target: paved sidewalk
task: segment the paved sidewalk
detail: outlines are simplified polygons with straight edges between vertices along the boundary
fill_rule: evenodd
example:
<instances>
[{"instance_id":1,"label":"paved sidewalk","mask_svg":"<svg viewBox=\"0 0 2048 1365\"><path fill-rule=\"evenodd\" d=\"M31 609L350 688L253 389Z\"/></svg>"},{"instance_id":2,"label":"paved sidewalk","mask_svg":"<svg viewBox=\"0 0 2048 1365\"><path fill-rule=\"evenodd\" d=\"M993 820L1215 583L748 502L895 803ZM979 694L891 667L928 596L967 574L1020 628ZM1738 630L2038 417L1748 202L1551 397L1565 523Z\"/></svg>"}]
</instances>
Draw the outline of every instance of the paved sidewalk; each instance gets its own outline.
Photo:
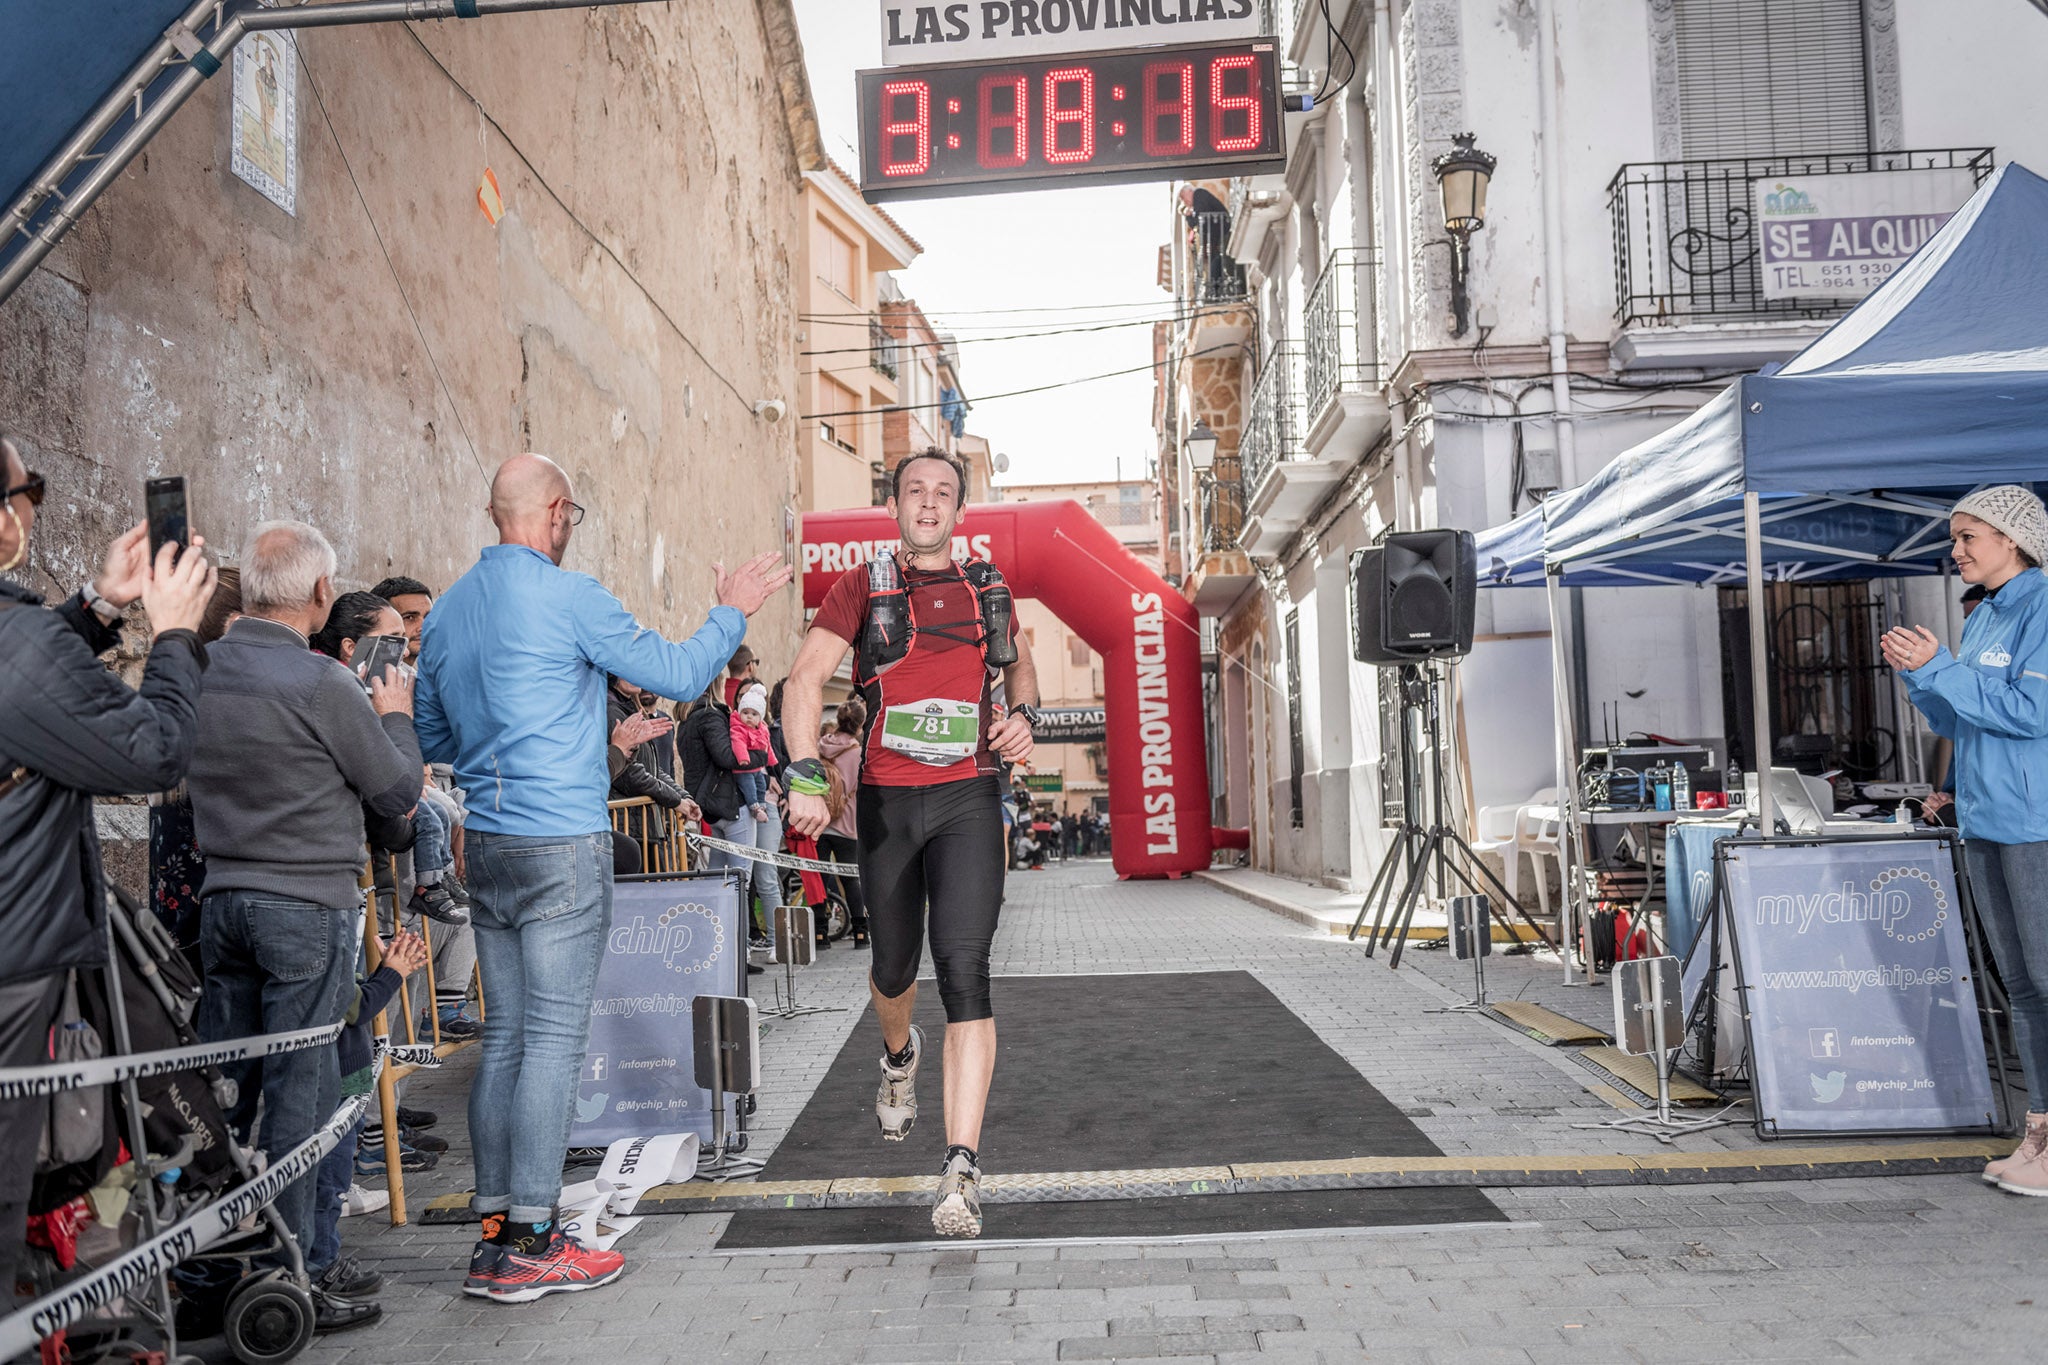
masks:
<instances>
[{"instance_id":1,"label":"paved sidewalk","mask_svg":"<svg viewBox=\"0 0 2048 1365\"><path fill-rule=\"evenodd\" d=\"M323 1365L494 1360L645 1362L1013 1361L1179 1359L1226 1361L1620 1361L2031 1358L2048 1323L2048 1294L2037 1294L2032 1253L2048 1230L2048 1203L2005 1196L1966 1176L1675 1187L1492 1191L1512 1221L1497 1228L1321 1232L1236 1242L996 1246L842 1255L722 1255L713 1250L724 1215L652 1216L622 1242L629 1268L619 1285L515 1308L479 1303L458 1293L471 1227L387 1227L375 1216L344 1223L347 1248L390 1276L382 1326L321 1341L303 1359ZM1353 945L1197 882L1118 883L1101 859L1013 876L995 957L997 974L1247 969L1450 1153L1654 1152L1654 1140L1569 1126L1614 1115L1580 1068L1483 1018L1424 1013L1455 998L1464 970L1440 953L1412 952L1394 973ZM837 946L802 976L803 1002L849 1009L771 1025L767 1033L756 1155L795 1116L851 1029L864 997L865 954ZM440 1110L453 1151L410 1187L415 1202L467 1186L462 1113L473 1050L414 1083L407 1102ZM1495 957L1496 993L1542 993L1559 969ZM1571 1013L1599 1020L1606 993L1578 990ZM1684 1142L1715 1147L1753 1142L1746 1127ZM1000 1134L990 1134L987 1163L1001 1167Z\"/></svg>"}]
</instances>

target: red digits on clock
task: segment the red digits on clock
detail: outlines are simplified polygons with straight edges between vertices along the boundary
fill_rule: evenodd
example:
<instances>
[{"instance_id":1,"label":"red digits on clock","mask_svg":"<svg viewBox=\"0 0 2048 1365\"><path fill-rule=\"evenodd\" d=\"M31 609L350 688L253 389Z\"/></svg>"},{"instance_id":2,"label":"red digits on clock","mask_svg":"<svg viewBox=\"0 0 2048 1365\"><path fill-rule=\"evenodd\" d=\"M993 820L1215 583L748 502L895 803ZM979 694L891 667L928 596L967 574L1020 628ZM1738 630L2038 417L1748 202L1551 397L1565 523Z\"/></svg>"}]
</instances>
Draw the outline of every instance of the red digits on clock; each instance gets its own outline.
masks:
<instances>
[{"instance_id":1,"label":"red digits on clock","mask_svg":"<svg viewBox=\"0 0 2048 1365\"><path fill-rule=\"evenodd\" d=\"M882 171L885 176L895 177L925 174L931 166L931 86L924 80L897 80L882 85L881 97L883 118L880 133ZM898 98L909 96L913 103L912 116L906 119L898 118L896 107ZM913 146L910 156L898 157L896 143L901 138L912 138Z\"/></svg>"},{"instance_id":2,"label":"red digits on clock","mask_svg":"<svg viewBox=\"0 0 2048 1365\"><path fill-rule=\"evenodd\" d=\"M980 166L989 169L1015 168L1024 165L1029 156L1029 138L1027 114L1028 82L1024 75L985 76L979 83L978 120ZM993 145L993 133L1007 129L1010 134L1010 149L998 152ZM1009 111L995 111L993 96L1000 91L1009 91Z\"/></svg>"},{"instance_id":3,"label":"red digits on clock","mask_svg":"<svg viewBox=\"0 0 2048 1365\"><path fill-rule=\"evenodd\" d=\"M1193 64L1186 62L1163 61L1147 64L1143 78L1143 143L1146 153L1153 156L1182 156L1192 151L1195 140L1194 95L1195 85ZM1174 120L1177 129L1171 139L1161 136L1160 127L1164 120ZM1167 80L1174 86L1171 97L1161 93Z\"/></svg>"},{"instance_id":4,"label":"red digits on clock","mask_svg":"<svg viewBox=\"0 0 2048 1365\"><path fill-rule=\"evenodd\" d=\"M1210 75L1210 94L1211 146L1216 153L1234 153L1254 150L1261 145L1262 135L1259 90L1260 78L1257 58L1249 54L1218 57L1212 65ZM1226 75L1235 71L1245 72L1245 94L1237 96L1226 95ZM1242 136L1226 136L1227 115L1241 111L1246 119Z\"/></svg>"},{"instance_id":5,"label":"red digits on clock","mask_svg":"<svg viewBox=\"0 0 2048 1365\"><path fill-rule=\"evenodd\" d=\"M1085 163L1095 155L1095 72L1089 67L1069 67L1047 71L1044 82L1044 122L1043 155L1049 165L1067 165ZM1073 145L1062 147L1060 137L1064 125L1076 126L1079 135ZM1078 96L1078 107L1062 108L1063 86L1066 94Z\"/></svg>"}]
</instances>

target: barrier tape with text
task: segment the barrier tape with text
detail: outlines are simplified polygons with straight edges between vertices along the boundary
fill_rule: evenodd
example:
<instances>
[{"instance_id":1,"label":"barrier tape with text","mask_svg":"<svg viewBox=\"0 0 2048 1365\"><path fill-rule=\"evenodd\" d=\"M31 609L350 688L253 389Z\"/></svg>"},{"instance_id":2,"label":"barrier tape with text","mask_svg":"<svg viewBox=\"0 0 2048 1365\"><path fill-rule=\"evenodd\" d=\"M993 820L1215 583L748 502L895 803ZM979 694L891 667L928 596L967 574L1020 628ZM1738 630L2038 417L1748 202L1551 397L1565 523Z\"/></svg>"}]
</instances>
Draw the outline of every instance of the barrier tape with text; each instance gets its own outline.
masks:
<instances>
[{"instance_id":1,"label":"barrier tape with text","mask_svg":"<svg viewBox=\"0 0 2048 1365\"><path fill-rule=\"evenodd\" d=\"M39 1342L120 1298L132 1295L169 1269L230 1234L297 1179L310 1176L377 1097L374 1084L366 1093L348 1098L318 1131L256 1176L89 1275L69 1283L0 1320L0 1361L35 1351ZM422 1049L410 1045L394 1047L381 1037L377 1042L373 1075L381 1071L388 1057L403 1059L416 1066L438 1065L436 1058L418 1059ZM301 1034L280 1034L266 1038L297 1038ZM301 1030L333 1036L334 1030ZM246 1039L243 1044L256 1044L263 1039ZM216 1051L235 1046L223 1043ZM135 1062L137 1058L108 1059Z\"/></svg>"},{"instance_id":2,"label":"barrier tape with text","mask_svg":"<svg viewBox=\"0 0 2048 1365\"><path fill-rule=\"evenodd\" d=\"M80 1088L185 1071L302 1050L333 1041L345 1025L336 1025L264 1035L221 1043L194 1045L154 1052L0 1069L0 1100L32 1098Z\"/></svg>"},{"instance_id":3,"label":"barrier tape with text","mask_svg":"<svg viewBox=\"0 0 2048 1365\"><path fill-rule=\"evenodd\" d=\"M781 853L769 852L756 848L693 833L685 835L693 849L713 849L744 860L767 863L777 866L856 878L860 875L857 866Z\"/></svg>"}]
</instances>

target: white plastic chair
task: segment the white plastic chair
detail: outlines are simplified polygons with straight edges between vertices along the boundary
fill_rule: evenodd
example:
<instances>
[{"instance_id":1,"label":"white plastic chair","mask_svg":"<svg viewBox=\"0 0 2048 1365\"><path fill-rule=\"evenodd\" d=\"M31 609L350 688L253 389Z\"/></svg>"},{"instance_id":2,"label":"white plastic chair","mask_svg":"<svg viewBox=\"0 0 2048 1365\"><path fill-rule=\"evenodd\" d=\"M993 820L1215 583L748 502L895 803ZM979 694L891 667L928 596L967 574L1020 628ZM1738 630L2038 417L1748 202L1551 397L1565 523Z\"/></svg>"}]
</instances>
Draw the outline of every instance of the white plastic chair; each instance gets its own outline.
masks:
<instances>
[{"instance_id":1,"label":"white plastic chair","mask_svg":"<svg viewBox=\"0 0 2048 1365\"><path fill-rule=\"evenodd\" d=\"M1523 853L1529 855L1536 880L1540 912L1546 919L1550 914L1548 887L1549 878L1542 862L1545 857L1557 860L1562 878L1561 832L1562 828L1561 812L1555 803L1556 793L1553 787L1536 800L1518 808L1513 845L1508 855L1509 876L1504 879L1511 894L1516 893L1518 864Z\"/></svg>"},{"instance_id":2,"label":"white plastic chair","mask_svg":"<svg viewBox=\"0 0 2048 1365\"><path fill-rule=\"evenodd\" d=\"M1548 890L1539 859L1544 856L1559 858L1559 818L1556 787L1540 789L1526 801L1512 806L1481 807L1475 822L1475 839L1472 845L1476 852L1501 852L1504 866L1502 882L1509 894L1519 902L1519 869L1522 853L1529 853L1538 876L1539 899L1546 916L1548 912ZM1537 818L1530 818L1531 811L1539 813ZM1547 821L1540 816L1547 811Z\"/></svg>"}]
</instances>

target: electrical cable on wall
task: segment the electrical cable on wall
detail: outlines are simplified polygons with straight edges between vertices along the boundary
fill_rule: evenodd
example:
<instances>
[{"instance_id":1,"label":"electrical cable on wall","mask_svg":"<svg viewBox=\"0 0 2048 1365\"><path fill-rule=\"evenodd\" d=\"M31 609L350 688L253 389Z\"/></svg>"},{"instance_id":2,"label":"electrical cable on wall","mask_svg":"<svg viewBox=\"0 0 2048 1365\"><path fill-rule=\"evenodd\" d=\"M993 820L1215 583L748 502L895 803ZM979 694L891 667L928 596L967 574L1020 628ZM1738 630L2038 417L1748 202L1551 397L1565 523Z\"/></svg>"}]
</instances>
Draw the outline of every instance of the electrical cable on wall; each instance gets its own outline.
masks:
<instances>
[{"instance_id":1,"label":"electrical cable on wall","mask_svg":"<svg viewBox=\"0 0 2048 1365\"><path fill-rule=\"evenodd\" d=\"M754 402L713 363L690 334L684 330L654 293L623 260L615 249L577 214L533 161L478 98L449 69L416 32L413 23L407 22L400 27L457 91L472 103L478 113L527 169L535 181L575 225L638 290L655 312L691 352L752 416Z\"/></svg>"},{"instance_id":2,"label":"electrical cable on wall","mask_svg":"<svg viewBox=\"0 0 2048 1365\"><path fill-rule=\"evenodd\" d=\"M480 475L488 482L490 477L485 469L458 404L447 382L410 299L341 141L329 115L301 41L299 45L299 63L322 119L345 170L368 225L384 259L402 304L406 311Z\"/></svg>"},{"instance_id":3,"label":"electrical cable on wall","mask_svg":"<svg viewBox=\"0 0 2048 1365\"><path fill-rule=\"evenodd\" d=\"M1057 390L1110 378L1155 371L1157 365L1149 363L1127 369L1107 372L1006 392L979 396L973 401L978 404L1001 399ZM803 414L800 420L811 421L901 412L936 410L944 406L943 401L925 404L905 405L890 405L879 408L850 409L838 412ZM1196 353L1192 358L1221 354L1238 348L1234 345Z\"/></svg>"},{"instance_id":4,"label":"electrical cable on wall","mask_svg":"<svg viewBox=\"0 0 2048 1365\"><path fill-rule=\"evenodd\" d=\"M1150 327L1162 322L1184 321L1193 314L1179 316L1133 320L991 336L952 337L953 341L959 344L1015 341L1095 333L1135 327ZM806 350L797 353L802 357L873 353L880 348L869 345ZM931 343L898 337L891 337L899 347L912 351L933 348Z\"/></svg>"}]
</instances>

